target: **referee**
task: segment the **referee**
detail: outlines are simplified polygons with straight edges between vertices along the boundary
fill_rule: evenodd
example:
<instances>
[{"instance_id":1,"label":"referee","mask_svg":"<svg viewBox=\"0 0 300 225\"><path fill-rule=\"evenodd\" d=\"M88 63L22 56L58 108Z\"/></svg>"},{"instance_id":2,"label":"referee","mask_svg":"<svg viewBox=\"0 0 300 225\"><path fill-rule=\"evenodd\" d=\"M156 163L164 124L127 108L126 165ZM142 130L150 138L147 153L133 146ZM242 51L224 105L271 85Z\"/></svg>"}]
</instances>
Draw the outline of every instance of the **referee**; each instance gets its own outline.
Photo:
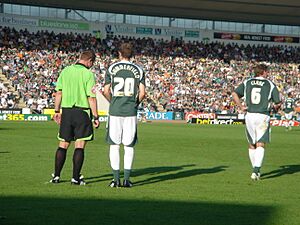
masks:
<instances>
[{"instance_id":1,"label":"referee","mask_svg":"<svg viewBox=\"0 0 300 225\"><path fill-rule=\"evenodd\" d=\"M84 149L87 141L93 140L93 126L98 129L99 123L97 109L96 95L92 93L92 89L95 84L94 74L89 70L92 66L95 60L95 53L92 51L84 51L81 55L79 60L76 64L69 66L62 70L57 82L55 102L55 114L53 118L60 127L58 137L59 141L59 146L56 152L55 159L55 171L52 175L51 183L60 183L60 174L65 162L66 157L66 153L71 141L75 141L75 150L73 156L73 176L71 180L71 184L78 185L85 185L83 178L80 174L84 159ZM60 108L62 108L62 112L60 112Z\"/></svg>"}]
</instances>

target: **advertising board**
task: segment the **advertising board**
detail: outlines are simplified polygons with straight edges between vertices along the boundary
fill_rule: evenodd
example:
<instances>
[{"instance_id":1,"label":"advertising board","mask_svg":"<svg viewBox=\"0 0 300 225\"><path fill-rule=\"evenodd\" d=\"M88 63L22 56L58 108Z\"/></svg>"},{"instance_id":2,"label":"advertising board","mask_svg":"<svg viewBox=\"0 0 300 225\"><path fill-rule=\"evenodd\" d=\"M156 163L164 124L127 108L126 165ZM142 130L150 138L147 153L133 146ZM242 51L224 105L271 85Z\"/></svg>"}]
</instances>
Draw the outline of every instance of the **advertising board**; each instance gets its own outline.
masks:
<instances>
[{"instance_id":1,"label":"advertising board","mask_svg":"<svg viewBox=\"0 0 300 225\"><path fill-rule=\"evenodd\" d=\"M51 116L50 115L40 114L0 114L0 120L5 121L49 121L51 120Z\"/></svg>"},{"instance_id":2,"label":"advertising board","mask_svg":"<svg viewBox=\"0 0 300 225\"><path fill-rule=\"evenodd\" d=\"M271 120L270 122L271 126L287 126L289 124L291 126L299 126L300 124L300 122L292 120L293 121L284 120L280 120L274 119L276 120Z\"/></svg>"},{"instance_id":3,"label":"advertising board","mask_svg":"<svg viewBox=\"0 0 300 225\"><path fill-rule=\"evenodd\" d=\"M0 109L0 114L21 114L22 113L22 109Z\"/></svg>"},{"instance_id":4,"label":"advertising board","mask_svg":"<svg viewBox=\"0 0 300 225\"><path fill-rule=\"evenodd\" d=\"M184 113L182 112L174 112L174 120L183 120L183 119L184 115L183 117Z\"/></svg>"},{"instance_id":5,"label":"advertising board","mask_svg":"<svg viewBox=\"0 0 300 225\"><path fill-rule=\"evenodd\" d=\"M214 38L217 39L236 40L250 41L269 42L291 43L299 43L299 37L285 36L264 35L256 34L252 34L232 33L225 33L215 32L214 34Z\"/></svg>"},{"instance_id":6,"label":"advertising board","mask_svg":"<svg viewBox=\"0 0 300 225\"><path fill-rule=\"evenodd\" d=\"M173 120L173 112L138 112L138 118L143 114L145 115L147 120Z\"/></svg>"},{"instance_id":7,"label":"advertising board","mask_svg":"<svg viewBox=\"0 0 300 225\"><path fill-rule=\"evenodd\" d=\"M187 122L191 122L191 119L194 118L201 118L210 119L214 119L216 118L216 114L212 113L208 113L194 112L187 112L185 115L185 119Z\"/></svg>"},{"instance_id":8,"label":"advertising board","mask_svg":"<svg viewBox=\"0 0 300 225\"><path fill-rule=\"evenodd\" d=\"M191 120L191 124L192 123L203 125L207 124L218 125L240 125L245 123L245 121L244 120L232 119L212 119L196 118L192 118Z\"/></svg>"}]
</instances>

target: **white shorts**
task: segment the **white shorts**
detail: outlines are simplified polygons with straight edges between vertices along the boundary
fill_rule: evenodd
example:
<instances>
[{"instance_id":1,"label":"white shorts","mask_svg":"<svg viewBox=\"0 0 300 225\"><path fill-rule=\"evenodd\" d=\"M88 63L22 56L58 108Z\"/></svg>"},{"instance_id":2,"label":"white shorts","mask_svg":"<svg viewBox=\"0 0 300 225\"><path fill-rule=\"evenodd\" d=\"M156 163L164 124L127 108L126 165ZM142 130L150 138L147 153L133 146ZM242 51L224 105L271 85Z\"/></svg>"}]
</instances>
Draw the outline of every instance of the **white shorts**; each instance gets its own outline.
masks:
<instances>
[{"instance_id":1,"label":"white shorts","mask_svg":"<svg viewBox=\"0 0 300 225\"><path fill-rule=\"evenodd\" d=\"M122 117L114 116L109 116L108 122L107 125L107 135L106 139L108 144L113 145L118 145L122 144L125 146L133 147L137 141L137 116Z\"/></svg>"},{"instance_id":2,"label":"white shorts","mask_svg":"<svg viewBox=\"0 0 300 225\"><path fill-rule=\"evenodd\" d=\"M289 113L285 113L284 116L284 118L287 120L292 120L293 116L293 111Z\"/></svg>"},{"instance_id":3,"label":"white shorts","mask_svg":"<svg viewBox=\"0 0 300 225\"><path fill-rule=\"evenodd\" d=\"M266 143L270 142L270 116L264 114L258 113L247 113L245 117L246 129L246 135L249 143L252 144L256 144L257 142Z\"/></svg>"}]
</instances>

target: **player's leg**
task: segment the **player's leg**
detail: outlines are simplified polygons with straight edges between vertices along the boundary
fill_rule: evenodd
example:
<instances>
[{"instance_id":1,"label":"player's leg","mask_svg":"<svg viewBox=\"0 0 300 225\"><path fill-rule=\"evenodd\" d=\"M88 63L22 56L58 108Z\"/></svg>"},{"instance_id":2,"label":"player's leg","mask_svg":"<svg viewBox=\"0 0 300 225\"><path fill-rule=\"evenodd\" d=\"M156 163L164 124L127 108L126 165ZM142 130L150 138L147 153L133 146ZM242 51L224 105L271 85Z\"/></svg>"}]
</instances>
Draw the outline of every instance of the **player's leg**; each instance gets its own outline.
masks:
<instances>
[{"instance_id":1,"label":"player's leg","mask_svg":"<svg viewBox=\"0 0 300 225\"><path fill-rule=\"evenodd\" d=\"M286 129L287 132L288 130L288 113L284 113L282 117L281 116L281 120L285 120L285 124L284 125Z\"/></svg>"},{"instance_id":2,"label":"player's leg","mask_svg":"<svg viewBox=\"0 0 300 225\"><path fill-rule=\"evenodd\" d=\"M59 183L60 181L60 175L64 165L66 158L67 150L69 146L70 143L68 142L61 141L59 142L59 146L57 149L55 155L55 159L54 172L52 175L52 179L49 181L52 183Z\"/></svg>"},{"instance_id":3,"label":"player's leg","mask_svg":"<svg viewBox=\"0 0 300 225\"><path fill-rule=\"evenodd\" d=\"M287 130L291 130L292 129L292 125L290 124L292 124L292 120L288 120L287 123Z\"/></svg>"},{"instance_id":4,"label":"player's leg","mask_svg":"<svg viewBox=\"0 0 300 225\"><path fill-rule=\"evenodd\" d=\"M64 165L66 158L66 153L69 146L70 142L60 141L59 144L59 146L56 152L55 159L55 176L60 176L61 171Z\"/></svg>"},{"instance_id":5,"label":"player's leg","mask_svg":"<svg viewBox=\"0 0 300 225\"><path fill-rule=\"evenodd\" d=\"M130 181L130 176L133 162L134 158L134 145L136 144L137 138L137 117L133 116L134 117L126 117L124 122L123 129L122 143L124 144L124 177L123 186L126 187L130 187L133 185Z\"/></svg>"},{"instance_id":6,"label":"player's leg","mask_svg":"<svg viewBox=\"0 0 300 225\"><path fill-rule=\"evenodd\" d=\"M286 114L287 123L286 126L288 130L291 130L292 129L293 117L293 112L289 112L291 113Z\"/></svg>"},{"instance_id":7,"label":"player's leg","mask_svg":"<svg viewBox=\"0 0 300 225\"><path fill-rule=\"evenodd\" d=\"M109 186L112 187L120 187L120 152L119 154L122 135L122 129L124 121L124 117L109 116L109 118L107 124L107 133L106 140L109 145L110 143L110 148L109 153L110 163L112 170L113 176L113 180L110 184Z\"/></svg>"},{"instance_id":8,"label":"player's leg","mask_svg":"<svg viewBox=\"0 0 300 225\"><path fill-rule=\"evenodd\" d=\"M124 146L124 176L123 187L131 187L132 185L131 181L130 180L131 171L134 157L134 147Z\"/></svg>"},{"instance_id":9,"label":"player's leg","mask_svg":"<svg viewBox=\"0 0 300 225\"><path fill-rule=\"evenodd\" d=\"M255 129L255 115L250 113L247 113L245 117L246 127L246 131L245 129L247 139L249 144L248 150L250 162L251 162L252 168L254 167L255 158L254 158L256 146L255 143L256 136Z\"/></svg>"},{"instance_id":10,"label":"player's leg","mask_svg":"<svg viewBox=\"0 0 300 225\"><path fill-rule=\"evenodd\" d=\"M257 153L256 146L257 145L249 144L249 158L252 166L252 170L251 179L254 180L258 180L260 178L260 174L258 173L256 173L256 157Z\"/></svg>"},{"instance_id":11,"label":"player's leg","mask_svg":"<svg viewBox=\"0 0 300 225\"><path fill-rule=\"evenodd\" d=\"M248 153L249 151L249 158L253 169L254 166L255 160L255 154L256 146L252 144L249 144Z\"/></svg>"},{"instance_id":12,"label":"player's leg","mask_svg":"<svg viewBox=\"0 0 300 225\"><path fill-rule=\"evenodd\" d=\"M265 149L265 144L261 142L260 142L255 145L257 146L256 148L254 157L255 159L253 168L253 172L251 176L252 179L255 180L259 180L260 178L260 169L261 169L264 157Z\"/></svg>"},{"instance_id":13,"label":"player's leg","mask_svg":"<svg viewBox=\"0 0 300 225\"><path fill-rule=\"evenodd\" d=\"M119 187L120 185L120 149L120 145L110 145L109 155L110 163L112 170L113 176L113 180L110 184L109 186L114 187Z\"/></svg>"},{"instance_id":14,"label":"player's leg","mask_svg":"<svg viewBox=\"0 0 300 225\"><path fill-rule=\"evenodd\" d=\"M72 110L72 126L74 130L75 149L73 155L73 174L71 182L71 184L80 185L85 185L85 183L81 174L81 170L84 162L84 151L86 144L87 141L89 141L93 140L93 126L91 121L90 112L89 110L84 110L76 108Z\"/></svg>"},{"instance_id":15,"label":"player's leg","mask_svg":"<svg viewBox=\"0 0 300 225\"><path fill-rule=\"evenodd\" d=\"M80 185L85 185L85 183L83 179L83 177L80 172L81 172L82 167L84 160L84 151L86 143L86 141L82 140L77 140L75 143L75 149L73 155L73 174L71 182L71 184Z\"/></svg>"},{"instance_id":16,"label":"player's leg","mask_svg":"<svg viewBox=\"0 0 300 225\"><path fill-rule=\"evenodd\" d=\"M262 114L257 117L258 121L258 123L256 127L257 139L256 148L254 157L255 159L254 163L253 172L256 176L256 180L258 180L260 177L260 170L262 166L263 161L265 152L265 143L271 142L270 141L270 118L268 115L264 115Z\"/></svg>"},{"instance_id":17,"label":"player's leg","mask_svg":"<svg viewBox=\"0 0 300 225\"><path fill-rule=\"evenodd\" d=\"M67 150L71 141L73 140L73 135L74 137L73 131L71 125L71 121L70 110L62 109L62 114L60 128L57 137L60 142L59 141L59 146L56 151L55 158L55 162L54 171L55 171L52 175L52 180L51 178L50 182L55 183L59 183L61 171L62 171L66 158Z\"/></svg>"}]
</instances>

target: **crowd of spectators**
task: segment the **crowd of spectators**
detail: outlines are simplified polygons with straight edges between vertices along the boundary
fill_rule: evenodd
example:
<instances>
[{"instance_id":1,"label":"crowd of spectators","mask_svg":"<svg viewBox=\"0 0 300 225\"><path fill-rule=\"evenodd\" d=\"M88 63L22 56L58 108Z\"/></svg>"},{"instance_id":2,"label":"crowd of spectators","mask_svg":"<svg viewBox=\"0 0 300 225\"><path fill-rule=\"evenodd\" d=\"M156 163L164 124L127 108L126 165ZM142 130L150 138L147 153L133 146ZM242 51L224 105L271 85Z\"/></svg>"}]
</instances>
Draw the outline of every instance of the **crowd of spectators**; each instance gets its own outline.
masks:
<instances>
[{"instance_id":1,"label":"crowd of spectators","mask_svg":"<svg viewBox=\"0 0 300 225\"><path fill-rule=\"evenodd\" d=\"M16 105L16 96L10 91L8 89L4 84L4 83L0 81L0 109L5 109L9 108L10 109L15 107Z\"/></svg>"},{"instance_id":2,"label":"crowd of spectators","mask_svg":"<svg viewBox=\"0 0 300 225\"><path fill-rule=\"evenodd\" d=\"M93 49L97 55L96 62L92 70L96 75L97 85L96 89L101 90L104 80L105 71L109 64L117 59L117 48L121 42L130 41L135 45L135 54L134 61L143 67L146 72L146 85L149 95L143 106L148 110L219 112L234 112L235 110L231 97L231 93L235 86L252 75L252 68L255 64L263 62L268 64L270 69L270 77L279 87L283 95L293 90L295 97L300 97L300 77L296 67L300 62L300 47L248 45L246 46L234 44L211 43L207 44L200 42L186 42L177 39L172 41L156 40L149 38L111 37L100 40L89 34L61 33L57 34L43 30L33 34L26 29L18 31L7 27L0 27L0 68L16 89L28 107L39 112L44 108L53 107L56 81L60 71L66 66L74 63L80 52L86 49Z\"/></svg>"}]
</instances>

